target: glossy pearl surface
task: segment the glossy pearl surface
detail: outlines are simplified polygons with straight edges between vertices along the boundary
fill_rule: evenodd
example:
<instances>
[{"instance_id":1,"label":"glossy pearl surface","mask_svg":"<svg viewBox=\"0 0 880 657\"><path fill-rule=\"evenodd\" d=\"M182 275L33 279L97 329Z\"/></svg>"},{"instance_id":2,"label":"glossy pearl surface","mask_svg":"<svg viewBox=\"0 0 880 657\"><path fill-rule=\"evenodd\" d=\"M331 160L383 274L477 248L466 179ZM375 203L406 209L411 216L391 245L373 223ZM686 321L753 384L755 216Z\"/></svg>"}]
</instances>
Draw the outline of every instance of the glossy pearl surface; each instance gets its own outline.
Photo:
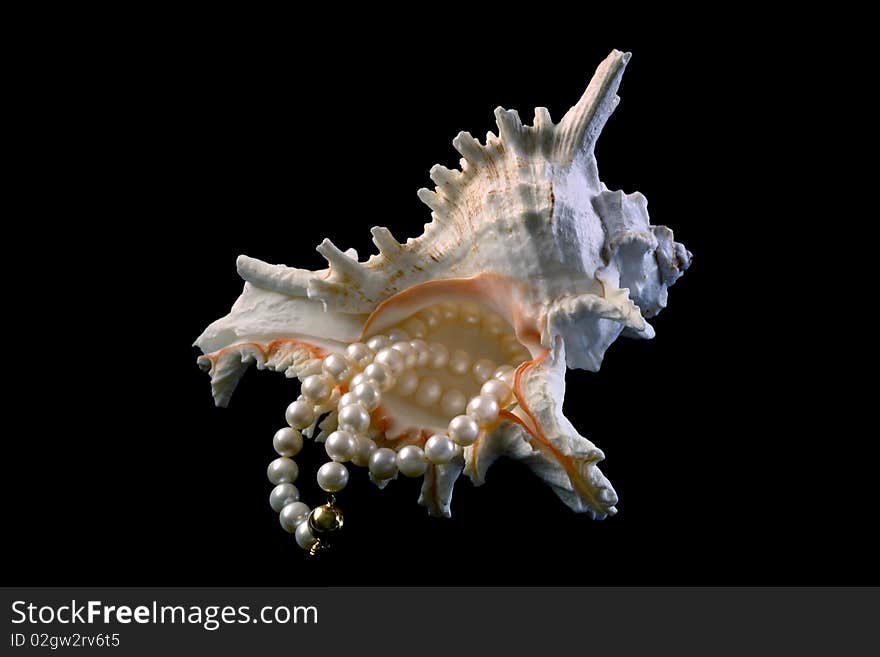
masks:
<instances>
[{"instance_id":1,"label":"glossy pearl surface","mask_svg":"<svg viewBox=\"0 0 880 657\"><path fill-rule=\"evenodd\" d=\"M418 355L416 351L408 341L404 342L398 342L393 344L391 348L399 353L404 357L405 367L407 368L411 368L415 366L417 362Z\"/></svg>"},{"instance_id":2,"label":"glossy pearl surface","mask_svg":"<svg viewBox=\"0 0 880 657\"><path fill-rule=\"evenodd\" d=\"M482 384L491 378L497 366L492 360L483 358L475 361L471 369L472 375L474 379L478 384Z\"/></svg>"},{"instance_id":3,"label":"glossy pearl surface","mask_svg":"<svg viewBox=\"0 0 880 657\"><path fill-rule=\"evenodd\" d=\"M302 381L301 390L303 396L308 400L314 404L322 404L328 400L332 391L332 387L329 378L323 375L312 375L307 377Z\"/></svg>"},{"instance_id":4,"label":"glossy pearl surface","mask_svg":"<svg viewBox=\"0 0 880 657\"><path fill-rule=\"evenodd\" d=\"M399 376L403 372L406 367L406 361L404 356L397 350L389 347L383 349L378 352L374 360L374 364L381 364L387 366L395 376Z\"/></svg>"},{"instance_id":5,"label":"glossy pearl surface","mask_svg":"<svg viewBox=\"0 0 880 657\"><path fill-rule=\"evenodd\" d=\"M396 342L405 341L409 341L411 336L404 330L399 328L395 328L390 330L388 334L389 343L392 344Z\"/></svg>"},{"instance_id":6,"label":"glossy pearl surface","mask_svg":"<svg viewBox=\"0 0 880 657\"><path fill-rule=\"evenodd\" d=\"M271 462L267 469L267 476L271 483L275 484L286 483L294 483L298 477L299 471L297 464L291 459L287 457L279 457Z\"/></svg>"},{"instance_id":7,"label":"glossy pearl surface","mask_svg":"<svg viewBox=\"0 0 880 657\"><path fill-rule=\"evenodd\" d=\"M343 383L349 379L352 374L352 369L345 357L338 354L330 354L324 358L322 365L322 370L325 376L329 378L334 383Z\"/></svg>"},{"instance_id":8,"label":"glossy pearl surface","mask_svg":"<svg viewBox=\"0 0 880 657\"><path fill-rule=\"evenodd\" d=\"M312 404L303 400L297 400L290 404L287 408L285 413L285 417L289 425L294 428L300 430L308 427L315 421L314 409Z\"/></svg>"},{"instance_id":9,"label":"glossy pearl surface","mask_svg":"<svg viewBox=\"0 0 880 657\"><path fill-rule=\"evenodd\" d=\"M349 344L346 348L345 355L357 368L362 370L365 367L373 360L375 353L372 349L365 344L357 342Z\"/></svg>"},{"instance_id":10,"label":"glossy pearl surface","mask_svg":"<svg viewBox=\"0 0 880 657\"><path fill-rule=\"evenodd\" d=\"M396 393L402 396L408 396L414 393L418 387L419 383L419 379L415 371L411 370L407 370L400 376L394 389Z\"/></svg>"},{"instance_id":11,"label":"glossy pearl surface","mask_svg":"<svg viewBox=\"0 0 880 657\"><path fill-rule=\"evenodd\" d=\"M375 441L366 437L358 437L357 442L356 451L351 460L354 465L364 467L368 465L370 456L377 448Z\"/></svg>"},{"instance_id":12,"label":"glossy pearl surface","mask_svg":"<svg viewBox=\"0 0 880 657\"><path fill-rule=\"evenodd\" d=\"M415 393L415 399L416 403L424 407L428 407L432 406L438 402L443 392L442 386L436 378L428 376L421 380Z\"/></svg>"},{"instance_id":13,"label":"glossy pearl surface","mask_svg":"<svg viewBox=\"0 0 880 657\"><path fill-rule=\"evenodd\" d=\"M357 441L356 437L347 431L338 430L331 433L327 438L325 442L325 450L328 456L333 460L341 463L352 459L357 449Z\"/></svg>"},{"instance_id":14,"label":"glossy pearl surface","mask_svg":"<svg viewBox=\"0 0 880 657\"><path fill-rule=\"evenodd\" d=\"M481 427L487 426L497 419L499 412L499 405L495 398L485 395L478 395L470 400L466 409L466 414L472 418Z\"/></svg>"},{"instance_id":15,"label":"glossy pearl surface","mask_svg":"<svg viewBox=\"0 0 880 657\"><path fill-rule=\"evenodd\" d=\"M317 543L317 539L313 535L309 526L308 527L308 522L302 522L295 528L295 539L300 548L305 550L309 550Z\"/></svg>"},{"instance_id":16,"label":"glossy pearl surface","mask_svg":"<svg viewBox=\"0 0 880 657\"><path fill-rule=\"evenodd\" d=\"M341 463L332 461L322 465L319 469L317 475L317 483L324 491L331 492L337 492L343 489L347 485L349 478L349 473L345 466Z\"/></svg>"},{"instance_id":17,"label":"glossy pearl surface","mask_svg":"<svg viewBox=\"0 0 880 657\"><path fill-rule=\"evenodd\" d=\"M442 369L448 364L450 355L447 347L440 343L429 343L429 349L430 353L429 360L429 366L434 369Z\"/></svg>"},{"instance_id":18,"label":"glossy pearl surface","mask_svg":"<svg viewBox=\"0 0 880 657\"><path fill-rule=\"evenodd\" d=\"M424 451L427 459L432 463L436 465L440 465L448 463L452 460L456 453L456 446L446 435L440 434L435 434L426 441Z\"/></svg>"},{"instance_id":19,"label":"glossy pearl surface","mask_svg":"<svg viewBox=\"0 0 880 657\"><path fill-rule=\"evenodd\" d=\"M481 387L480 394L492 397L497 400L500 406L504 406L508 401L512 393L510 386L502 380L493 378L486 381Z\"/></svg>"},{"instance_id":20,"label":"glossy pearl surface","mask_svg":"<svg viewBox=\"0 0 880 657\"><path fill-rule=\"evenodd\" d=\"M471 360L469 354L462 350L455 350L450 356L448 364L449 369L453 374L462 375L467 374L471 366Z\"/></svg>"},{"instance_id":21,"label":"glossy pearl surface","mask_svg":"<svg viewBox=\"0 0 880 657\"><path fill-rule=\"evenodd\" d=\"M271 508L276 512L280 512L288 504L299 500L299 491L292 483L281 483L274 487L270 494L269 500Z\"/></svg>"},{"instance_id":22,"label":"glossy pearl surface","mask_svg":"<svg viewBox=\"0 0 880 657\"><path fill-rule=\"evenodd\" d=\"M383 348L390 346L391 342L387 336L383 335L377 335L372 337L367 340L366 344L373 352L377 352Z\"/></svg>"},{"instance_id":23,"label":"glossy pearl surface","mask_svg":"<svg viewBox=\"0 0 880 657\"><path fill-rule=\"evenodd\" d=\"M379 448L371 453L369 460L369 469L371 474L377 479L382 480L391 478L396 474L398 469L397 462L397 456L394 450L387 448Z\"/></svg>"},{"instance_id":24,"label":"glossy pearl surface","mask_svg":"<svg viewBox=\"0 0 880 657\"><path fill-rule=\"evenodd\" d=\"M355 400L364 406L369 413L375 410L381 404L381 392L377 384L369 380L354 387L351 392Z\"/></svg>"},{"instance_id":25,"label":"glossy pearl surface","mask_svg":"<svg viewBox=\"0 0 880 657\"><path fill-rule=\"evenodd\" d=\"M473 444L479 435L479 427L476 421L468 415L459 415L452 419L449 424L448 431L450 439L460 445L465 446Z\"/></svg>"},{"instance_id":26,"label":"glossy pearl surface","mask_svg":"<svg viewBox=\"0 0 880 657\"><path fill-rule=\"evenodd\" d=\"M414 338L423 338L427 333L428 328L424 321L416 317L414 317L405 322L404 327L407 333Z\"/></svg>"},{"instance_id":27,"label":"glossy pearl surface","mask_svg":"<svg viewBox=\"0 0 880 657\"><path fill-rule=\"evenodd\" d=\"M369 429L370 423L370 416L366 409L359 403L354 403L341 408L338 413L338 425L340 429L347 431L353 434L363 434Z\"/></svg>"},{"instance_id":28,"label":"glossy pearl surface","mask_svg":"<svg viewBox=\"0 0 880 657\"><path fill-rule=\"evenodd\" d=\"M393 387L396 378L392 370L386 365L377 362L373 362L366 367L363 373L364 378L374 381L378 386L380 390L384 392Z\"/></svg>"},{"instance_id":29,"label":"glossy pearl surface","mask_svg":"<svg viewBox=\"0 0 880 657\"><path fill-rule=\"evenodd\" d=\"M276 452L281 456L292 457L296 455L301 451L303 444L303 439L301 433L296 429L288 427L277 430L273 437L273 446Z\"/></svg>"},{"instance_id":30,"label":"glossy pearl surface","mask_svg":"<svg viewBox=\"0 0 880 657\"><path fill-rule=\"evenodd\" d=\"M430 349L428 343L421 339L415 339L410 342L411 347L416 351L416 366L423 367L427 366L430 360Z\"/></svg>"},{"instance_id":31,"label":"glossy pearl surface","mask_svg":"<svg viewBox=\"0 0 880 657\"><path fill-rule=\"evenodd\" d=\"M408 445L401 448L397 455L397 461L399 470L404 476L411 477L417 477L422 475L426 471L427 465L427 460L424 451L419 447L415 445Z\"/></svg>"},{"instance_id":32,"label":"glossy pearl surface","mask_svg":"<svg viewBox=\"0 0 880 657\"><path fill-rule=\"evenodd\" d=\"M294 532L298 526L306 521L310 512L310 508L302 502L297 501L288 504L283 507L279 515L279 520L282 527L289 532Z\"/></svg>"}]
</instances>

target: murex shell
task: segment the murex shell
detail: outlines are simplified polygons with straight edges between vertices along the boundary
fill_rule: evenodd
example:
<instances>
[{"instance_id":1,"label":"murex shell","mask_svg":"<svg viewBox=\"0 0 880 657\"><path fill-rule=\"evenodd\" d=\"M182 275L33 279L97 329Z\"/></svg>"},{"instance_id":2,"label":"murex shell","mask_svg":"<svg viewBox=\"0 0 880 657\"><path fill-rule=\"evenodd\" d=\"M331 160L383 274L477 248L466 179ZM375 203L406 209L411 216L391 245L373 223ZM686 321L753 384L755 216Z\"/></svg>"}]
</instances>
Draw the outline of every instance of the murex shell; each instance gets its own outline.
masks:
<instances>
[{"instance_id":1,"label":"murex shell","mask_svg":"<svg viewBox=\"0 0 880 657\"><path fill-rule=\"evenodd\" d=\"M507 382L512 390L495 421L483 426L475 443L462 445L449 463L427 463L420 501L432 514L449 516L453 485L463 471L478 485L499 455L521 460L550 485L570 508L600 518L616 513L617 495L596 464L605 456L562 415L566 367L597 371L607 348L620 335L651 339L655 332L647 321L667 305L667 290L689 266L691 255L666 227L650 225L645 196L608 190L599 180L594 150L597 137L619 100L616 94L629 54L613 51L600 65L582 97L555 126L546 108L536 108L532 127L523 124L516 110L495 109L499 135L488 133L485 145L463 131L452 142L463 157L460 172L437 165L429 171L435 190L419 189L418 196L433 212L421 235L400 244L385 227L370 229L379 252L362 263L353 250L343 252L327 239L316 248L330 264L327 269L313 271L269 264L241 255L236 262L245 287L229 314L211 324L195 343L204 353L198 363L210 373L215 404L225 407L239 378L250 363L303 379L322 372L322 361L328 354L345 354L347 345L381 335L414 342L428 354L414 365L416 376L383 394L381 406L371 411L368 435L379 447L423 446L430 436L445 432L451 416L464 413L463 399L478 394L487 376ZM315 417L328 413L318 428L313 424L304 433L319 432L319 442L338 427L335 401L348 390L346 380L334 382L331 400L317 405Z\"/></svg>"}]
</instances>

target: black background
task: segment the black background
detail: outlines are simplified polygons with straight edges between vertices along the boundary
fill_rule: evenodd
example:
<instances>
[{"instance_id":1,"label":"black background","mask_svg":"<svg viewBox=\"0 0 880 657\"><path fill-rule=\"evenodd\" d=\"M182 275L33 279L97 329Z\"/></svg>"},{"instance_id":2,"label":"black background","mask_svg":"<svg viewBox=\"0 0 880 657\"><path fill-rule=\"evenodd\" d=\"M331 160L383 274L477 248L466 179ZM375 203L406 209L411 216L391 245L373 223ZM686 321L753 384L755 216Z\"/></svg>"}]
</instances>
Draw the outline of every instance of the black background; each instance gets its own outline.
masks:
<instances>
[{"instance_id":1,"label":"black background","mask_svg":"<svg viewBox=\"0 0 880 657\"><path fill-rule=\"evenodd\" d=\"M225 22L73 39L50 53L35 47L21 56L40 67L21 103L33 113L21 134L30 144L17 172L28 193L27 225L37 233L20 249L48 267L39 277L26 277L39 335L16 343L12 356L28 361L27 405L10 409L22 424L7 441L7 580L20 585L643 584L851 584L877 580L863 515L847 514L848 485L837 475L812 398L793 396L804 367L791 334L777 331L780 305L771 300L759 269L788 267L785 249L770 258L747 240L758 226L771 224L786 171L776 167L782 130L792 117L773 108L804 62L797 48L780 51L772 72L759 63L754 28L722 41L710 29L666 31L652 39L575 20L533 25L526 14L511 26L462 24L429 29L425 22L339 32L331 23L294 22L287 34ZM608 457L602 468L620 495L619 515L599 523L571 512L528 469L507 460L497 462L480 489L462 477L455 489L452 520L430 518L416 502L420 482L401 478L379 492L358 468L343 496L347 541L326 557L310 561L280 527L267 502L266 464L273 458L271 439L297 386L279 374L248 370L227 409L213 408L208 377L196 367L193 341L207 324L226 313L242 288L234 266L238 253L310 269L324 266L314 248L324 237L368 255L371 225L388 226L399 239L418 234L430 213L415 197L433 163L458 166L451 139L462 129L483 139L497 105L517 109L527 123L535 106L548 106L555 121L578 99L596 66L614 48L633 51L616 110L597 145L600 176L609 188L646 194L653 224L668 225L694 254L693 266L671 290L669 307L653 321L658 336L652 341L619 340L608 350L601 372L569 371L565 413ZM324 450L308 443L300 458L303 501L317 499L314 475ZM759 120L750 108L756 96L764 106Z\"/></svg>"}]
</instances>

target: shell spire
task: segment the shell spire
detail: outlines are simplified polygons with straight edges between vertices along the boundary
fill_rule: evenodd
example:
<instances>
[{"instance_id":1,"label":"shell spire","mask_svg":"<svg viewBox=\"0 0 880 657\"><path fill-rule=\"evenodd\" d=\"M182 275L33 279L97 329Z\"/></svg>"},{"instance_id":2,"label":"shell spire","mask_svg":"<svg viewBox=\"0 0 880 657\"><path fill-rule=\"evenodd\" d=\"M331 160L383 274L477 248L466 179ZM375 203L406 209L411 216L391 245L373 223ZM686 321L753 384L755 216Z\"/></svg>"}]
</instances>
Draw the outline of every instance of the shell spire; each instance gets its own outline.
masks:
<instances>
[{"instance_id":1,"label":"shell spire","mask_svg":"<svg viewBox=\"0 0 880 657\"><path fill-rule=\"evenodd\" d=\"M577 104L568 111L556 128L555 158L557 162L570 162L580 149L592 153L596 140L608 118L619 102L619 98L616 94L625 68L632 54L614 50L598 67L586 90Z\"/></svg>"}]
</instances>

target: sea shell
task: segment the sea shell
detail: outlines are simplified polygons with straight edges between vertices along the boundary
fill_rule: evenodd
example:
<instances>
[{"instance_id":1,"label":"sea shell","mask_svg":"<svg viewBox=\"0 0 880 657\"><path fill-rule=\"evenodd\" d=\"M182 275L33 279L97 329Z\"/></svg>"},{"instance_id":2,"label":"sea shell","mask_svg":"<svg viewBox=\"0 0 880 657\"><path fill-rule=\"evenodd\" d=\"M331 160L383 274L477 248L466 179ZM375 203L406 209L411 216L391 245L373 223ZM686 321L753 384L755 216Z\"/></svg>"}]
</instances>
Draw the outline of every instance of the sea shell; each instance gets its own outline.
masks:
<instances>
[{"instance_id":1,"label":"sea shell","mask_svg":"<svg viewBox=\"0 0 880 657\"><path fill-rule=\"evenodd\" d=\"M215 403L225 407L239 378L250 363L308 381L302 399L314 408L315 419L327 413L317 429L314 422L302 432L321 441L338 428L339 399L374 355L367 350L362 361L331 359L322 374L323 362L329 354L345 355L347 346L382 334L404 343L378 359L390 364L396 387L382 392L379 405L365 404L370 424L359 428L360 410L345 411L343 421L351 432L397 452L407 445L423 446L433 434L448 434L450 417L460 415L488 378L500 382L487 387L500 398L497 410L486 398L471 410L483 423L475 440L462 434L447 463L437 456L448 443L433 442L435 461L427 460L420 502L434 515L449 516L453 485L463 471L478 485L500 455L521 460L548 483L570 508L600 518L616 513L617 495L597 465L605 456L562 415L566 367L598 371L607 347L620 335L649 339L655 334L648 320L667 305L667 290L689 266L691 255L666 227L650 225L645 196L608 190L599 178L593 149L600 131L619 100L616 94L629 54L613 51L601 64L581 98L555 126L545 108L536 108L532 127L523 124L515 110L495 109L499 135L488 134L484 145L463 131L452 142L463 157L459 171L437 165L429 171L435 190L419 189L418 196L433 212L421 235L400 244L385 227L371 228L378 253L361 262L354 251L343 251L326 239L317 248L330 266L317 272L270 264L242 255L237 259L238 272L247 283L229 314L211 324L195 343L204 353L198 364L209 370ZM373 480L384 487L393 462L376 464ZM406 464L400 454L400 467L419 474L423 468ZM419 450L408 450L404 458L418 460ZM333 440L344 453L347 444L344 438Z\"/></svg>"}]
</instances>

